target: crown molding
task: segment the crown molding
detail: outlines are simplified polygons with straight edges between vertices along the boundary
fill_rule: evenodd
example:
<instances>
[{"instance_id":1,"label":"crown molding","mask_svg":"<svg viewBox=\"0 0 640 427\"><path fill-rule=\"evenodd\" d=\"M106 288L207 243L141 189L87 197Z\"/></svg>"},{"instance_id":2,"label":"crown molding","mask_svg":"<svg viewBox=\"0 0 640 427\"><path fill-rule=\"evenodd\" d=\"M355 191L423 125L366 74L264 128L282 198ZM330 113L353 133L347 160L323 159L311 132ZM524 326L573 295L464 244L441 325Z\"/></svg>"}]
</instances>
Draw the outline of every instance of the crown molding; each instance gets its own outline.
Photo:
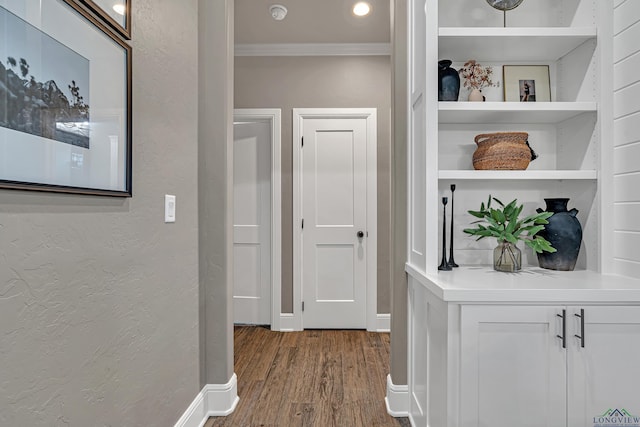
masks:
<instances>
[{"instance_id":1,"label":"crown molding","mask_svg":"<svg viewBox=\"0 0 640 427\"><path fill-rule=\"evenodd\" d=\"M235 44L235 56L391 56L391 47L390 43L292 43L288 44Z\"/></svg>"}]
</instances>

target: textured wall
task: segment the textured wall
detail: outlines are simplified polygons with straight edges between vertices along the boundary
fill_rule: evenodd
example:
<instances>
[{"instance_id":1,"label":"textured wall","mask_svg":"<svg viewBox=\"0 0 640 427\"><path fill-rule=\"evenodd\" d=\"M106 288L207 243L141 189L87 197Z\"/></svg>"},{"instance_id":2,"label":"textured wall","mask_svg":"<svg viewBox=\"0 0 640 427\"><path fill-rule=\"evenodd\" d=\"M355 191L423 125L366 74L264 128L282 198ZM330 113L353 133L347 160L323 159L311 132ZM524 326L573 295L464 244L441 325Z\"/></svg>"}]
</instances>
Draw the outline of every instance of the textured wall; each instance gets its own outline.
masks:
<instances>
[{"instance_id":1,"label":"textured wall","mask_svg":"<svg viewBox=\"0 0 640 427\"><path fill-rule=\"evenodd\" d=\"M227 166L233 164L232 149L233 137L233 0L199 0L199 108L198 180L199 184L200 300L200 384L227 384L233 373L233 312L232 215L232 186L233 170Z\"/></svg>"},{"instance_id":2,"label":"textured wall","mask_svg":"<svg viewBox=\"0 0 640 427\"><path fill-rule=\"evenodd\" d=\"M197 207L197 94L197 0L166 1L137 0L133 2L134 63L133 146L133 199L62 195L0 190L0 426L172 426L198 393L198 260ZM165 193L177 195L177 223L163 223L163 197Z\"/></svg>"},{"instance_id":3,"label":"textured wall","mask_svg":"<svg viewBox=\"0 0 640 427\"><path fill-rule=\"evenodd\" d=\"M621 274L640 278L640 253L636 250L640 244L640 227L637 220L640 215L640 166L637 161L640 157L640 106L638 100L640 96L640 75L638 71L640 64L640 47L637 41L640 36L640 2L629 0L624 1L616 0L614 12L614 118L614 193L614 252L613 256L614 272Z\"/></svg>"},{"instance_id":4,"label":"textured wall","mask_svg":"<svg viewBox=\"0 0 640 427\"><path fill-rule=\"evenodd\" d=\"M292 199L293 195L292 180L292 108L324 108L377 107L378 135L378 254L378 313L390 313L390 176L390 117L391 91L390 58L380 56L362 57L235 57L235 108L282 108L282 312L292 312Z\"/></svg>"},{"instance_id":5,"label":"textured wall","mask_svg":"<svg viewBox=\"0 0 640 427\"><path fill-rule=\"evenodd\" d=\"M393 120L392 124L394 139L393 149L392 200L392 227L391 290L391 363L390 374L394 384L407 384L407 275L405 271L405 265L407 261L407 105L407 0L393 0L392 34L393 52Z\"/></svg>"}]
</instances>

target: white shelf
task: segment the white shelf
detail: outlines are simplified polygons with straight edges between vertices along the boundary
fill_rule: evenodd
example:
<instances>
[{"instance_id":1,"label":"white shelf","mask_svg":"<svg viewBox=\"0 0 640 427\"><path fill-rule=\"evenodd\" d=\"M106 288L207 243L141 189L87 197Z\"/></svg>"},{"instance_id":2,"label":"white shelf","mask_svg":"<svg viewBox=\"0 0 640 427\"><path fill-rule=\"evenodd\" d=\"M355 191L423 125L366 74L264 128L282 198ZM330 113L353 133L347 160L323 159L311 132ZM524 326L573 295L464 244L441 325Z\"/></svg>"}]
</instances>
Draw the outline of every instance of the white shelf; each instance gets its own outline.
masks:
<instances>
[{"instance_id":1,"label":"white shelf","mask_svg":"<svg viewBox=\"0 0 640 427\"><path fill-rule=\"evenodd\" d=\"M440 27L439 32L439 59L450 59L455 62L463 62L469 59L476 59L487 62L554 61L562 57L588 40L596 40L597 31L595 27L498 28L457 27Z\"/></svg>"},{"instance_id":2,"label":"white shelf","mask_svg":"<svg viewBox=\"0 0 640 427\"><path fill-rule=\"evenodd\" d=\"M544 102L530 103L508 102L439 102L439 122L462 124L466 123L485 124L538 123L558 123L587 112L597 112L597 102Z\"/></svg>"},{"instance_id":3,"label":"white shelf","mask_svg":"<svg viewBox=\"0 0 640 427\"><path fill-rule=\"evenodd\" d=\"M597 171L593 170L519 170L515 171L507 170L439 170L439 179L446 180L510 180L525 180L529 181L534 180L597 180Z\"/></svg>"}]
</instances>

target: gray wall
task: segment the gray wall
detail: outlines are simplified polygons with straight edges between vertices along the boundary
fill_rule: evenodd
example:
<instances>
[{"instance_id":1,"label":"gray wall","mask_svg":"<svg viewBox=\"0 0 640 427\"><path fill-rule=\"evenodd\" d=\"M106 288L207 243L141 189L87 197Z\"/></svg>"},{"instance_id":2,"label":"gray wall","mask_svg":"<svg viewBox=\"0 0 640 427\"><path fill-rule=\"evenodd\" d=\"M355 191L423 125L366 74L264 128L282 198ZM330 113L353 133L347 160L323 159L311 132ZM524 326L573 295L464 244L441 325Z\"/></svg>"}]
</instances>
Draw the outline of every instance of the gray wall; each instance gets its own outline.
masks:
<instances>
[{"instance_id":1,"label":"gray wall","mask_svg":"<svg viewBox=\"0 0 640 427\"><path fill-rule=\"evenodd\" d=\"M232 183L233 171L227 167L233 164L232 152L233 134L233 0L199 0L199 112L198 156L199 220L198 224L200 272L200 385L211 384L226 384L233 374L233 292L232 261Z\"/></svg>"},{"instance_id":2,"label":"gray wall","mask_svg":"<svg viewBox=\"0 0 640 427\"><path fill-rule=\"evenodd\" d=\"M282 267L282 312L292 312L292 114L292 108L324 108L377 107L378 134L378 313L390 313L390 150L391 64L388 56L359 57L235 57L235 108L282 108Z\"/></svg>"},{"instance_id":3,"label":"gray wall","mask_svg":"<svg viewBox=\"0 0 640 427\"><path fill-rule=\"evenodd\" d=\"M393 121L392 125L394 138L393 154L392 195L393 204L392 215L392 245L393 249L391 275L391 291L392 297L391 320L391 360L390 373L393 383L397 385L407 384L407 276L404 269L407 257L407 103L407 0L392 0L392 12L393 77Z\"/></svg>"},{"instance_id":4,"label":"gray wall","mask_svg":"<svg viewBox=\"0 0 640 427\"><path fill-rule=\"evenodd\" d=\"M166 1L138 0L133 1L134 42L133 111L133 198L127 199L0 190L0 426L168 426L174 424L199 391L198 340L198 228L197 196L198 114L197 59L197 0ZM163 222L163 194L177 195L177 222L169 225Z\"/></svg>"}]
</instances>

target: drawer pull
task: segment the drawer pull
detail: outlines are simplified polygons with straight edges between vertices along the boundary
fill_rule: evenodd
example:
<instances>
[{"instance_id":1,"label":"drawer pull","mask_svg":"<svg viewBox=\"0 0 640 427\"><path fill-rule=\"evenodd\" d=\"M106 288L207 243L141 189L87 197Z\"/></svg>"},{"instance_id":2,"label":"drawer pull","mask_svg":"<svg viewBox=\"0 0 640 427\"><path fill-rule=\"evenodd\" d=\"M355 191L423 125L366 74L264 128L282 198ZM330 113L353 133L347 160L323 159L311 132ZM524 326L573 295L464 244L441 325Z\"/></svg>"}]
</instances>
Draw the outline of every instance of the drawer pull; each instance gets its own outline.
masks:
<instances>
[{"instance_id":1,"label":"drawer pull","mask_svg":"<svg viewBox=\"0 0 640 427\"><path fill-rule=\"evenodd\" d=\"M566 309L562 309L562 314L557 314L557 318L558 317L562 318L562 335L557 335L557 339L558 338L562 340L562 347L566 349Z\"/></svg>"},{"instance_id":2,"label":"drawer pull","mask_svg":"<svg viewBox=\"0 0 640 427\"><path fill-rule=\"evenodd\" d=\"M574 313L575 316L580 318L581 319L580 324L580 328L581 330L580 335L573 335L577 338L580 339L581 343L581 347L584 348L585 346L585 337L584 339L585 333L585 326L584 309L580 309L580 314Z\"/></svg>"}]
</instances>

